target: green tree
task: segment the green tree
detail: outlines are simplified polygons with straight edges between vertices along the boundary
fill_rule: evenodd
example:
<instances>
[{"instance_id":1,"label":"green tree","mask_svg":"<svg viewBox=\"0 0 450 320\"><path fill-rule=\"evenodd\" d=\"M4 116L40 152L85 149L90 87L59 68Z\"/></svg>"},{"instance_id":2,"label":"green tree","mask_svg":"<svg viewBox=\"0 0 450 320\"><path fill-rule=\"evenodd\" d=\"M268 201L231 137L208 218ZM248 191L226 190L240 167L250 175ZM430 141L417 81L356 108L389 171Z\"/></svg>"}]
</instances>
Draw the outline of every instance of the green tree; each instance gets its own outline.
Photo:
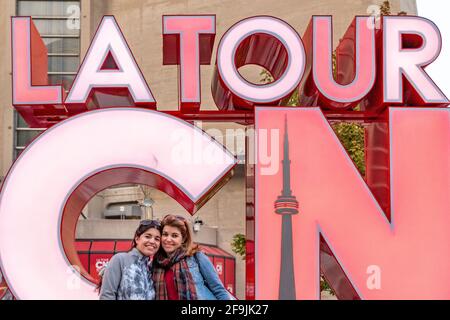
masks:
<instances>
[{"instance_id":1,"label":"green tree","mask_svg":"<svg viewBox=\"0 0 450 320\"><path fill-rule=\"evenodd\" d=\"M245 235L239 233L234 235L231 243L232 251L236 254L241 256L243 260L246 256L246 240Z\"/></svg>"},{"instance_id":2,"label":"green tree","mask_svg":"<svg viewBox=\"0 0 450 320\"><path fill-rule=\"evenodd\" d=\"M380 14L383 15L391 15L391 9L389 1L383 1L383 2L380 7Z\"/></svg>"}]
</instances>

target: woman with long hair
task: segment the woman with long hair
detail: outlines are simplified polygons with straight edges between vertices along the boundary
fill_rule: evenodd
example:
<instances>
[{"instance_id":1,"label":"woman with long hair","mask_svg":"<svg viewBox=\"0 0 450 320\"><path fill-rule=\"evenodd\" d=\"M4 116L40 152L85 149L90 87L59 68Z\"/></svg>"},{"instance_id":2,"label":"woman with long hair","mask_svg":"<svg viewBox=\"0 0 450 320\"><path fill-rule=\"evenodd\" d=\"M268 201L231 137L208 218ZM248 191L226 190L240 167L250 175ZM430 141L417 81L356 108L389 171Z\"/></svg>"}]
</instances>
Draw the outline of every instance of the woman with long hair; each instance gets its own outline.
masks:
<instances>
[{"instance_id":1,"label":"woman with long hair","mask_svg":"<svg viewBox=\"0 0 450 320\"><path fill-rule=\"evenodd\" d=\"M159 249L161 238L161 225L159 221L153 220L142 220L135 233L130 251L114 255L108 264L101 279L100 288L100 300L155 300L155 292L150 269L151 259Z\"/></svg>"},{"instance_id":2,"label":"woman with long hair","mask_svg":"<svg viewBox=\"0 0 450 320\"><path fill-rule=\"evenodd\" d=\"M190 224L186 219L180 216L170 215L166 215L161 223L162 232L161 243L161 248L155 256L153 266L153 280L155 285L156 299L159 300L233 300L232 296L224 287L219 278L213 265L207 256L198 249L198 245L194 244Z\"/></svg>"}]
</instances>

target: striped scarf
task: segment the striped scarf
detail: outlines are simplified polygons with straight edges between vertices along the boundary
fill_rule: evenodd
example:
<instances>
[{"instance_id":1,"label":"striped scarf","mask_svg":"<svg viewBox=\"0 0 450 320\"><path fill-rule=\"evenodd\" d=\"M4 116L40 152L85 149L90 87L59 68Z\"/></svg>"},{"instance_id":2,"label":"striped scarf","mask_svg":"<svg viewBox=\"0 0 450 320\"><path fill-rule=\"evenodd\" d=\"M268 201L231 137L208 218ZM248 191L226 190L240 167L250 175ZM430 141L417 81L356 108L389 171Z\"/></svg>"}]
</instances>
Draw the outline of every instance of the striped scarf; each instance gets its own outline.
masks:
<instances>
[{"instance_id":1,"label":"striped scarf","mask_svg":"<svg viewBox=\"0 0 450 320\"><path fill-rule=\"evenodd\" d=\"M163 253L159 253L154 257L153 275L153 279L155 286L156 296L156 300L167 300L168 298L165 280L165 273L169 268L172 269L174 276L174 281L178 294L179 300L197 300L197 295L195 285L186 260L186 252L180 248L175 252L173 256L169 258Z\"/></svg>"}]
</instances>

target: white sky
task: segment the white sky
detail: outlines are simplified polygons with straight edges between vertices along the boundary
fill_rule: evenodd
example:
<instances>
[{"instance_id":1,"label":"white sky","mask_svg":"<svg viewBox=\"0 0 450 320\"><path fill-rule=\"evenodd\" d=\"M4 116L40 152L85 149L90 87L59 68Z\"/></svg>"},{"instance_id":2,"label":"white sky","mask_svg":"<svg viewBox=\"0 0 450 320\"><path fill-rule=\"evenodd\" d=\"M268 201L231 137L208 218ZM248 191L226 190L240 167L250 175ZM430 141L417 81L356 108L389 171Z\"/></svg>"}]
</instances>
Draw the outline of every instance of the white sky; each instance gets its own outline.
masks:
<instances>
[{"instance_id":1,"label":"white sky","mask_svg":"<svg viewBox=\"0 0 450 320\"><path fill-rule=\"evenodd\" d=\"M437 25L441 33L442 41L442 49L438 58L426 68L427 72L434 81L448 98L450 100L450 22L450 0L417 0L418 15L429 19Z\"/></svg>"}]
</instances>

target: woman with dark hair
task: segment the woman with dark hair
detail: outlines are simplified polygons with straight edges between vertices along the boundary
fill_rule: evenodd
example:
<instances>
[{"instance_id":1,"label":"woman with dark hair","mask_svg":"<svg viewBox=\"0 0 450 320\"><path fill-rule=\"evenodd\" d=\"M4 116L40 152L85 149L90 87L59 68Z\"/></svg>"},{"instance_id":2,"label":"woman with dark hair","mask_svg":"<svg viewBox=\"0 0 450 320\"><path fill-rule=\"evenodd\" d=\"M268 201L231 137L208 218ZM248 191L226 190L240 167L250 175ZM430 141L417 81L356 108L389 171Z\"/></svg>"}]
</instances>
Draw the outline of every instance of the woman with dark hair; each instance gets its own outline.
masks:
<instances>
[{"instance_id":1,"label":"woman with dark hair","mask_svg":"<svg viewBox=\"0 0 450 320\"><path fill-rule=\"evenodd\" d=\"M140 222L133 239L132 248L129 252L119 253L113 256L106 268L100 284L100 300L155 300L155 292L150 270L151 258L158 250L160 246L161 236L161 225L159 221L153 220L144 220Z\"/></svg>"},{"instance_id":2,"label":"woman with dark hair","mask_svg":"<svg viewBox=\"0 0 450 320\"><path fill-rule=\"evenodd\" d=\"M155 256L153 266L153 280L155 284L156 298L158 300L233 300L232 296L224 287L219 278L213 265L207 256L198 249L198 245L193 243L192 234L189 222L182 216L166 215L161 223L162 231L161 248Z\"/></svg>"}]
</instances>

